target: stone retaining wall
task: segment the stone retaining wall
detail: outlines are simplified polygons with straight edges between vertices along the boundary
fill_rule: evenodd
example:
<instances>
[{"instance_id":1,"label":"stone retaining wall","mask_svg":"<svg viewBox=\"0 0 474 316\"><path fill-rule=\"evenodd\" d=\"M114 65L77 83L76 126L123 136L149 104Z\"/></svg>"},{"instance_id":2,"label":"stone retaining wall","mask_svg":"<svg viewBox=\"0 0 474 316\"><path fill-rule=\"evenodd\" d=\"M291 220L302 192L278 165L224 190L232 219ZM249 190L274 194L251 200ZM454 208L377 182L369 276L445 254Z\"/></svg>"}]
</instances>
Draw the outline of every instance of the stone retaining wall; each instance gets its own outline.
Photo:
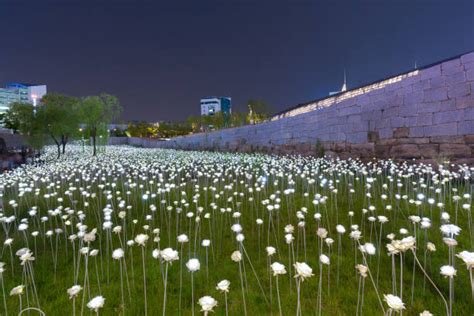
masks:
<instances>
[{"instance_id":1,"label":"stone retaining wall","mask_svg":"<svg viewBox=\"0 0 474 316\"><path fill-rule=\"evenodd\" d=\"M168 141L160 141L129 138L128 143L134 146L172 148L191 150L211 150L249 152L258 151L283 154L288 153L314 154L316 141L320 140L326 149L326 153L343 157L352 156L366 158L374 157L407 159L414 158L437 159L448 158L473 162L474 153L474 52L418 70L413 71L382 81L304 105L273 117L271 121L260 124L174 138Z\"/></svg>"}]
</instances>

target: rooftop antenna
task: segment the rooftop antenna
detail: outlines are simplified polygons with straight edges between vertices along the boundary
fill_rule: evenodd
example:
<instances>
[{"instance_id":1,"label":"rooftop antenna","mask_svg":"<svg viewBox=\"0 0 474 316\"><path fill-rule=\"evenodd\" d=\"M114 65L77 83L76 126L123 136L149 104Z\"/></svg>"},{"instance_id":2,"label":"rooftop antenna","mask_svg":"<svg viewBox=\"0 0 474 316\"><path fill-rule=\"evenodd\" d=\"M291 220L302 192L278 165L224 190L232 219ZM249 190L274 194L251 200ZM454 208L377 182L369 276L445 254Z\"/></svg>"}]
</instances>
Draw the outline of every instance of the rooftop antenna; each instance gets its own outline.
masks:
<instances>
[{"instance_id":1,"label":"rooftop antenna","mask_svg":"<svg viewBox=\"0 0 474 316\"><path fill-rule=\"evenodd\" d=\"M414 69L418 69L417 62L415 59L414 68Z\"/></svg>"}]
</instances>

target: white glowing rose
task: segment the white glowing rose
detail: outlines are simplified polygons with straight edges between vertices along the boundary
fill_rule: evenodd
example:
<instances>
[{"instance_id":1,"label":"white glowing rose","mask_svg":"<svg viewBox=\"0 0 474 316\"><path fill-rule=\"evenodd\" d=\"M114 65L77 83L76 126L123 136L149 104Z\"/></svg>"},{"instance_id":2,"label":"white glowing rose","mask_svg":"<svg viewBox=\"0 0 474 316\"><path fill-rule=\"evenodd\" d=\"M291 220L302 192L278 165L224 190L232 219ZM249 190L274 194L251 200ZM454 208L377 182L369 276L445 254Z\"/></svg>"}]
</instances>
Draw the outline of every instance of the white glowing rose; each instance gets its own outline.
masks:
<instances>
[{"instance_id":1,"label":"white glowing rose","mask_svg":"<svg viewBox=\"0 0 474 316\"><path fill-rule=\"evenodd\" d=\"M271 268L274 276L282 275L287 273L287 272L284 265L278 262L275 262L271 264Z\"/></svg>"}]
</instances>

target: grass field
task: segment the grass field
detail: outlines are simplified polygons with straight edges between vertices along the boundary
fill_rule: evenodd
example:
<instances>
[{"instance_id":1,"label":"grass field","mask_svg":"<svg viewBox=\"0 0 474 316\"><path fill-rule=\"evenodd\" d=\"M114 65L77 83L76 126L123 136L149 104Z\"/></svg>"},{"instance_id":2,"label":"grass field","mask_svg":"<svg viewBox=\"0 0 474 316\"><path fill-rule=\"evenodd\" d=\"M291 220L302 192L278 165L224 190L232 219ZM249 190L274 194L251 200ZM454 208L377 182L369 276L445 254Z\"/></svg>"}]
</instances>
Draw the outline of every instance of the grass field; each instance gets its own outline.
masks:
<instances>
[{"instance_id":1,"label":"grass field","mask_svg":"<svg viewBox=\"0 0 474 316\"><path fill-rule=\"evenodd\" d=\"M215 287L220 280L230 280L227 309L229 315L279 315L276 277L270 273L269 260L283 264L288 272L278 277L282 315L297 315L298 295L294 262L306 262L314 275L299 283L301 315L371 315L396 314L383 299L384 293L400 296L405 305L403 315L418 315L426 309L436 315L446 314L446 304L414 260L415 255L450 306L449 279L440 274L440 266L452 264L458 272L453 280L452 315L474 315L474 310L469 273L465 263L454 255L464 250L473 251L472 210L472 169L460 166L446 166L442 169L420 165L396 164L390 161L374 161L363 163L356 160L338 161L298 157L190 152L122 147L109 147L95 159L78 147L71 147L68 154L59 160L49 148L42 163L26 166L1 176L0 181L4 191L1 241L2 249L4 295L0 302L0 313L17 315L21 307L38 307L48 315L92 314L86 304L95 296L102 295L106 301L97 313L101 315L145 315L145 296L147 315L163 315L165 279L166 283L166 315L187 315L202 314L198 299L208 294L219 302L213 310L216 315L226 315L225 295ZM396 241L409 236L416 236L416 248L393 256L387 254L390 232ZM450 253L439 227L448 222L461 228L460 234L450 236L458 242ZM161 256L153 257L153 250L169 248L178 250L180 259L168 264ZM22 264L15 252L26 246L36 259ZM191 275L185 264L191 256L200 259L200 270ZM355 270L356 263L367 265L372 275L364 278ZM358 245L374 244L376 254L365 253L365 262ZM150 237L144 247L130 242L140 233ZM244 241L239 243L231 226L237 223L241 224ZM76 284L83 288L73 300L68 297L67 289ZM10 290L19 285L26 285L23 295L9 295ZM122 259L112 259L112 251L120 247L125 251ZM81 232L89 233L96 227L95 240L88 243ZM236 249L242 252L242 261L234 262L230 256ZM293 226L293 240L289 245L285 236L290 231L289 224ZM360 231L362 236L358 242L350 237L351 231ZM190 242L179 244L176 237L185 233ZM328 255L330 265L320 264L320 254ZM276 247L276 254L267 257L266 246ZM328 229L324 239L317 235L318 227ZM436 245L436 251L427 251L427 241ZM335 230L339 223L347 231L342 234ZM210 247L202 247L202 240L210 240ZM381 224L379 216L385 216L389 222ZM13 239L11 246L3 244L9 238ZM450 216L450 220L441 218L443 212ZM90 254L93 249L100 250L96 256ZM419 216L426 228L413 215Z\"/></svg>"}]
</instances>

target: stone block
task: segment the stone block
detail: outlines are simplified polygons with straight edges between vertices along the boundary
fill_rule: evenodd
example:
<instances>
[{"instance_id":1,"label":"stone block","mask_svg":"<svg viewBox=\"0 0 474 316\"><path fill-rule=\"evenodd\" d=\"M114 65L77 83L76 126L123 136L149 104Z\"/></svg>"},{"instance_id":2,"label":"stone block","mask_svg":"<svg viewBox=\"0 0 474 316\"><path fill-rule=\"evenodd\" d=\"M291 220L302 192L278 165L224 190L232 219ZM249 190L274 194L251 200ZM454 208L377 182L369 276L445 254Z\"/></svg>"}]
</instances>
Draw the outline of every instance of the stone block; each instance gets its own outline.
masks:
<instances>
[{"instance_id":1,"label":"stone block","mask_svg":"<svg viewBox=\"0 0 474 316\"><path fill-rule=\"evenodd\" d=\"M468 69L466 72L466 80L470 81L474 81L474 69Z\"/></svg>"},{"instance_id":2,"label":"stone block","mask_svg":"<svg viewBox=\"0 0 474 316\"><path fill-rule=\"evenodd\" d=\"M400 128L395 128L393 131L393 137L396 138L400 138L409 137L409 132L410 132L409 128L405 127L398 127Z\"/></svg>"},{"instance_id":3,"label":"stone block","mask_svg":"<svg viewBox=\"0 0 474 316\"><path fill-rule=\"evenodd\" d=\"M436 65L429 68L421 70L418 76L422 80L427 78L431 78L438 77L441 75L441 65Z\"/></svg>"},{"instance_id":4,"label":"stone block","mask_svg":"<svg viewBox=\"0 0 474 316\"><path fill-rule=\"evenodd\" d=\"M471 155L471 150L469 146L468 145L460 144L453 144L447 143L449 144L440 144L440 156L450 158L469 158Z\"/></svg>"},{"instance_id":5,"label":"stone block","mask_svg":"<svg viewBox=\"0 0 474 316\"><path fill-rule=\"evenodd\" d=\"M399 145L400 144L426 144L430 143L430 138L426 137L410 137L408 138L403 138L397 139Z\"/></svg>"},{"instance_id":6,"label":"stone block","mask_svg":"<svg viewBox=\"0 0 474 316\"><path fill-rule=\"evenodd\" d=\"M416 119L416 126L425 126L432 125L433 123L433 114L431 113L425 113L427 114L417 116ZM436 116L436 113L435 114Z\"/></svg>"},{"instance_id":7,"label":"stone block","mask_svg":"<svg viewBox=\"0 0 474 316\"><path fill-rule=\"evenodd\" d=\"M471 76L472 78L472 73L470 74L467 73L474 70L474 62L468 62L470 63L466 63L462 66L464 66L464 70L466 71L466 79L469 80L468 78Z\"/></svg>"},{"instance_id":8,"label":"stone block","mask_svg":"<svg viewBox=\"0 0 474 316\"><path fill-rule=\"evenodd\" d=\"M392 138L393 136L393 130L390 128L381 128L383 129L379 129L379 135L381 139L388 138Z\"/></svg>"},{"instance_id":9,"label":"stone block","mask_svg":"<svg viewBox=\"0 0 474 316\"><path fill-rule=\"evenodd\" d=\"M441 102L425 102L427 103L422 103L417 106L417 113L421 114L426 113L430 113L439 112L441 109Z\"/></svg>"},{"instance_id":10,"label":"stone block","mask_svg":"<svg viewBox=\"0 0 474 316\"><path fill-rule=\"evenodd\" d=\"M393 128L406 127L406 119L402 117L397 116L390 118L390 126Z\"/></svg>"},{"instance_id":11,"label":"stone block","mask_svg":"<svg viewBox=\"0 0 474 316\"><path fill-rule=\"evenodd\" d=\"M464 117L463 115L464 120L474 120L474 107L469 107L471 108L465 108L464 111Z\"/></svg>"},{"instance_id":12,"label":"stone block","mask_svg":"<svg viewBox=\"0 0 474 316\"><path fill-rule=\"evenodd\" d=\"M453 99L457 97L462 97L467 96L471 94L471 84L466 82L452 86L448 87L448 97L451 99Z\"/></svg>"},{"instance_id":13,"label":"stone block","mask_svg":"<svg viewBox=\"0 0 474 316\"><path fill-rule=\"evenodd\" d=\"M466 81L466 75L463 69L460 70L460 71L447 75L446 76L446 84L449 86L457 85Z\"/></svg>"},{"instance_id":14,"label":"stone block","mask_svg":"<svg viewBox=\"0 0 474 316\"><path fill-rule=\"evenodd\" d=\"M465 108L472 107L474 106L474 97L473 95L470 95L462 97L457 97L455 100L455 105L457 109L461 109Z\"/></svg>"},{"instance_id":15,"label":"stone block","mask_svg":"<svg viewBox=\"0 0 474 316\"><path fill-rule=\"evenodd\" d=\"M357 157L366 158L370 158L374 157L375 153L375 145L372 143L368 143L366 144L352 144L351 147L351 154Z\"/></svg>"},{"instance_id":16,"label":"stone block","mask_svg":"<svg viewBox=\"0 0 474 316\"><path fill-rule=\"evenodd\" d=\"M460 135L473 134L474 134L474 120L469 120L471 121L467 121L459 122L458 125L458 132Z\"/></svg>"},{"instance_id":17,"label":"stone block","mask_svg":"<svg viewBox=\"0 0 474 316\"><path fill-rule=\"evenodd\" d=\"M423 91L417 90L416 90L411 93L408 93L404 95L403 102L404 105L412 105L420 103L423 101L423 97L424 97Z\"/></svg>"},{"instance_id":18,"label":"stone block","mask_svg":"<svg viewBox=\"0 0 474 316\"><path fill-rule=\"evenodd\" d=\"M409 131L409 136L412 137L423 137L424 135L424 128L422 127L411 127Z\"/></svg>"},{"instance_id":19,"label":"stone block","mask_svg":"<svg viewBox=\"0 0 474 316\"><path fill-rule=\"evenodd\" d=\"M414 104L410 105L404 105L399 107L399 115L402 117L413 117L417 116L417 108L418 106Z\"/></svg>"},{"instance_id":20,"label":"stone block","mask_svg":"<svg viewBox=\"0 0 474 316\"><path fill-rule=\"evenodd\" d=\"M368 141L368 136L367 132L358 132L354 133L349 133L346 137L347 142L355 144L359 144L364 143Z\"/></svg>"},{"instance_id":21,"label":"stone block","mask_svg":"<svg viewBox=\"0 0 474 316\"><path fill-rule=\"evenodd\" d=\"M408 159L415 158L420 158L421 156L419 147L415 144L401 144L397 145L393 145L390 151L390 156L396 158Z\"/></svg>"},{"instance_id":22,"label":"stone block","mask_svg":"<svg viewBox=\"0 0 474 316\"><path fill-rule=\"evenodd\" d=\"M447 88L445 87L441 87L439 88L431 89L423 91L424 95L423 101L426 102L431 102L438 101L447 100Z\"/></svg>"},{"instance_id":23,"label":"stone block","mask_svg":"<svg viewBox=\"0 0 474 316\"><path fill-rule=\"evenodd\" d=\"M380 145L376 144L374 149L376 157L383 158L389 158L390 156L390 152L391 146L387 145Z\"/></svg>"},{"instance_id":24,"label":"stone block","mask_svg":"<svg viewBox=\"0 0 474 316\"><path fill-rule=\"evenodd\" d=\"M431 88L431 79L427 78L420 81L413 83L413 90L415 91L422 90L426 90Z\"/></svg>"},{"instance_id":25,"label":"stone block","mask_svg":"<svg viewBox=\"0 0 474 316\"><path fill-rule=\"evenodd\" d=\"M456 121L451 123L438 124L436 125L423 127L424 129L424 136L448 136L457 135L457 125Z\"/></svg>"},{"instance_id":26,"label":"stone block","mask_svg":"<svg viewBox=\"0 0 474 316\"><path fill-rule=\"evenodd\" d=\"M461 58L461 63L466 64L464 63L474 62L474 52L471 52L469 53L462 56L461 56L460 60Z\"/></svg>"},{"instance_id":27,"label":"stone block","mask_svg":"<svg viewBox=\"0 0 474 316\"><path fill-rule=\"evenodd\" d=\"M441 66L441 70L443 75L447 75L452 74L458 72L463 69L461 64L460 59L454 59L442 63Z\"/></svg>"},{"instance_id":28,"label":"stone block","mask_svg":"<svg viewBox=\"0 0 474 316\"><path fill-rule=\"evenodd\" d=\"M406 126L409 127L413 127L417 126L417 117L407 117L406 120Z\"/></svg>"},{"instance_id":29,"label":"stone block","mask_svg":"<svg viewBox=\"0 0 474 316\"><path fill-rule=\"evenodd\" d=\"M464 143L464 140L463 136L433 136L435 137L430 137L430 143L435 143L439 144L444 143L453 143L460 144Z\"/></svg>"},{"instance_id":30,"label":"stone block","mask_svg":"<svg viewBox=\"0 0 474 316\"><path fill-rule=\"evenodd\" d=\"M464 142L467 144L474 144L474 134L472 135L465 135L464 138Z\"/></svg>"},{"instance_id":31,"label":"stone block","mask_svg":"<svg viewBox=\"0 0 474 316\"><path fill-rule=\"evenodd\" d=\"M463 119L464 111L462 110L457 110L453 111L449 111L434 113L433 116L433 124L440 124L460 121Z\"/></svg>"},{"instance_id":32,"label":"stone block","mask_svg":"<svg viewBox=\"0 0 474 316\"><path fill-rule=\"evenodd\" d=\"M368 134L368 142L375 142L379 141L380 138L379 133L380 132L374 131L369 131Z\"/></svg>"},{"instance_id":33,"label":"stone block","mask_svg":"<svg viewBox=\"0 0 474 316\"><path fill-rule=\"evenodd\" d=\"M439 145L437 144L420 144L419 147L421 156L424 158L435 158L439 156Z\"/></svg>"},{"instance_id":34,"label":"stone block","mask_svg":"<svg viewBox=\"0 0 474 316\"><path fill-rule=\"evenodd\" d=\"M438 76L440 77L435 77L430 79L430 84L431 88L437 88L444 87L446 85L446 81L444 76Z\"/></svg>"}]
</instances>

